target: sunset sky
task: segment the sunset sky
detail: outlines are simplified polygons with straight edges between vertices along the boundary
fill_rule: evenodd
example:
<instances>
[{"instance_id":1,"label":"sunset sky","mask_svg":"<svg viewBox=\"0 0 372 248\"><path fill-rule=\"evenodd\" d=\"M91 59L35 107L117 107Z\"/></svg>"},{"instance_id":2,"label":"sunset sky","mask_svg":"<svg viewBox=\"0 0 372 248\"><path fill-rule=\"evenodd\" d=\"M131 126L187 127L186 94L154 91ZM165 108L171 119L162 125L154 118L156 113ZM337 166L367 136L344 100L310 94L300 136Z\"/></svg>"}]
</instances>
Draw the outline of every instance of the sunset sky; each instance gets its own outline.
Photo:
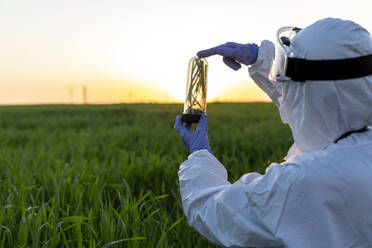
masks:
<instances>
[{"instance_id":1,"label":"sunset sky","mask_svg":"<svg viewBox=\"0 0 372 248\"><path fill-rule=\"evenodd\" d=\"M0 104L73 103L82 103L82 86L87 86L88 103L151 102L166 102L183 101L185 90L188 60L199 50L230 41L242 43L254 42L258 44L264 39L274 40L276 31L279 27L289 25L304 27L319 19L331 16L353 20L372 32L372 1L360 0L335 1L315 0L310 1L238 0L221 1L215 0L99 0L0 0ZM209 67L208 100L232 100L236 101L267 100L264 94L257 88L249 77L246 66L236 72L225 66L220 57L208 58Z\"/></svg>"}]
</instances>

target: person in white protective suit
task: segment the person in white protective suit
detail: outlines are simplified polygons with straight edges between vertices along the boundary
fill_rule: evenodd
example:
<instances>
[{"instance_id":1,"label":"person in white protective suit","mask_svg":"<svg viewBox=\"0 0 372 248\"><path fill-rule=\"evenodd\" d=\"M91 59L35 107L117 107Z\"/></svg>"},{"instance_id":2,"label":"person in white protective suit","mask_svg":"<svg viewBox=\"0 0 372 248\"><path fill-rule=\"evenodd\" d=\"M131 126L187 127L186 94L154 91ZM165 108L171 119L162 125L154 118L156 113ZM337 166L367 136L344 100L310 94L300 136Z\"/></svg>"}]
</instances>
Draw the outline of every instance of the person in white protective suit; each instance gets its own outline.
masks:
<instances>
[{"instance_id":1,"label":"person in white protective suit","mask_svg":"<svg viewBox=\"0 0 372 248\"><path fill-rule=\"evenodd\" d=\"M249 74L258 86L266 92L279 109L282 121L289 125L295 141L282 164L274 163L269 166L264 175L254 172L243 175L240 179L233 183L227 182L227 173L224 167L213 155L207 138L207 117L203 115L195 130L191 130L189 124L183 124L178 115L175 126L182 140L192 153L179 169L179 181L184 212L190 225L209 240L223 247L256 247L345 248L354 247L363 248L372 247L372 132L369 127L372 123L372 39L367 30L353 22L339 19L328 18L319 21L303 29L295 28L283 28L278 31L278 47L265 39L257 49L251 44L227 43L217 47L199 52L198 56L202 57L218 54L224 56L224 62L234 69L240 68L240 63L250 64ZM258 57L253 56L258 49Z\"/></svg>"}]
</instances>

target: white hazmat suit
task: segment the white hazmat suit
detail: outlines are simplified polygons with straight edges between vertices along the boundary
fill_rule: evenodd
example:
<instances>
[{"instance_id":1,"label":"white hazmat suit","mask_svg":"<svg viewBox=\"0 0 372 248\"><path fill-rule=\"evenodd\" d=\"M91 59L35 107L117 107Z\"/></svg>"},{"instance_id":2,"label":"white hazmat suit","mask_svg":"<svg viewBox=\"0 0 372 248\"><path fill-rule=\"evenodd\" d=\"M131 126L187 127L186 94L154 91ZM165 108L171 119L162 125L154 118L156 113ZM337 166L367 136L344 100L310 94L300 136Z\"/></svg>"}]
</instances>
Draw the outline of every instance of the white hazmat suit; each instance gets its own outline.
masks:
<instances>
[{"instance_id":1,"label":"white hazmat suit","mask_svg":"<svg viewBox=\"0 0 372 248\"><path fill-rule=\"evenodd\" d=\"M275 51L274 46L270 41L263 41L260 47L257 61L249 69L250 75L259 87L267 93L278 107L283 122L290 126L295 141L283 163L272 163L264 175L254 172L246 174L232 184L227 181L227 172L221 163L205 149L193 152L179 168L179 180L184 211L189 224L208 239L224 247L274 247L329 248L354 247L363 248L372 247L372 131L353 133L335 143L338 137L351 130L357 130L372 124L372 75L354 79L331 81L317 81L273 83L268 77ZM297 57L308 59L340 59L367 55L372 53L372 40L370 34L360 26L350 21L328 18L317 22L298 33L291 46Z\"/></svg>"}]
</instances>

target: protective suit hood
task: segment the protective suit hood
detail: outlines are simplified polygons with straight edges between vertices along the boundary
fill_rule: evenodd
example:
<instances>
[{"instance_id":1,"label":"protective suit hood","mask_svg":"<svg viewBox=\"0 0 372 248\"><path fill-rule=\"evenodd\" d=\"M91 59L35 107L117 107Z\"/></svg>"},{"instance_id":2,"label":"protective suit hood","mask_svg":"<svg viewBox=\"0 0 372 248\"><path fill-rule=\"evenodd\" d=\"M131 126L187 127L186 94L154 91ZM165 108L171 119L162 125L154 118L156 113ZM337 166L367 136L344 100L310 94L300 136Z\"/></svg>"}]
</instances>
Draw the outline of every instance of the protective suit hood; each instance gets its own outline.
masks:
<instances>
[{"instance_id":1,"label":"protective suit hood","mask_svg":"<svg viewBox=\"0 0 372 248\"><path fill-rule=\"evenodd\" d=\"M282 96L278 99L280 114L283 122L289 124L294 138L296 148L303 152L308 152L323 149L337 140L340 136L349 131L363 128L372 124L372 75L364 77L345 80L329 81L310 81L302 82L290 81L282 83ZM372 53L372 39L368 31L354 22L331 18L327 18L317 22L300 31L293 40L291 48L296 57L312 60L319 60L342 59L364 56Z\"/></svg>"}]
</instances>

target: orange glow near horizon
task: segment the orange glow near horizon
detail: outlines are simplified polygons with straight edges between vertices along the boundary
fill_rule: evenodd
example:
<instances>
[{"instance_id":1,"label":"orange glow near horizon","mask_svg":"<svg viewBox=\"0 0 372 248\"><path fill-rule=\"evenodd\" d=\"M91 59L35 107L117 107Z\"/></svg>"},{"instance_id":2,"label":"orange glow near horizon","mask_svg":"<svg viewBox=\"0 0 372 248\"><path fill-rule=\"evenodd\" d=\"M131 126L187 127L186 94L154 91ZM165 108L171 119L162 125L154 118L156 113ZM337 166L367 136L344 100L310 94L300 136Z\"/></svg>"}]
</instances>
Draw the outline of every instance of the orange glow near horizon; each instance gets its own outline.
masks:
<instances>
[{"instance_id":1,"label":"orange glow near horizon","mask_svg":"<svg viewBox=\"0 0 372 248\"><path fill-rule=\"evenodd\" d=\"M353 20L371 31L372 25L370 18L371 1L364 1L352 5L346 0L340 0L336 4L319 0L309 1L285 0L281 1L257 0L206 1L188 0L175 1L161 0L156 1L144 0L131 1L111 0L104 1L94 0L67 0L61 1L39 0L1 0L0 5L0 28L2 32L0 51L0 104L14 104L83 103L82 86L87 88L88 103L155 102L184 102L188 61L200 50L231 41L242 43L254 42L258 44L265 39L275 40L275 31L280 27L290 25L304 27L322 18L330 16ZM236 72L225 66L218 55L207 59L209 64L208 81L208 101L269 101L268 97L257 87L249 77L246 66Z\"/></svg>"}]
</instances>

